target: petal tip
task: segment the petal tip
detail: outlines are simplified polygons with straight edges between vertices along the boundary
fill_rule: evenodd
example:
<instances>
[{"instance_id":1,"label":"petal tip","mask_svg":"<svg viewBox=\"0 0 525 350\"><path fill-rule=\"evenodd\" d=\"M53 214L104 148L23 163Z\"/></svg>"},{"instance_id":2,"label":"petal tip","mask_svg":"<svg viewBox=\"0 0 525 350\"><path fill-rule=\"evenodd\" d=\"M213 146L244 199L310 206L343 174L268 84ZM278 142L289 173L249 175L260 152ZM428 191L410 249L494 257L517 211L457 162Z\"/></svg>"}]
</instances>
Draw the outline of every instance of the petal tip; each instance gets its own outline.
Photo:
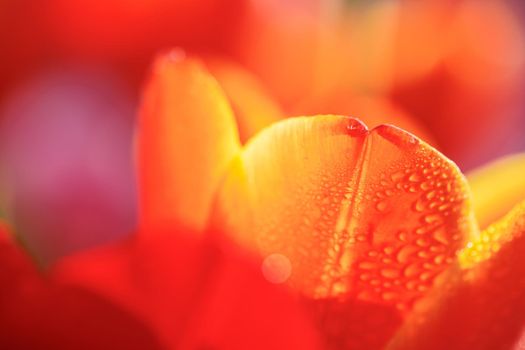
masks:
<instances>
[{"instance_id":1,"label":"petal tip","mask_svg":"<svg viewBox=\"0 0 525 350\"><path fill-rule=\"evenodd\" d=\"M364 136L369 133L367 132L369 131L367 126L360 119L353 117L347 117L346 119L346 123L345 127L346 129L346 133L350 136L358 137L360 136Z\"/></svg>"},{"instance_id":2,"label":"petal tip","mask_svg":"<svg viewBox=\"0 0 525 350\"><path fill-rule=\"evenodd\" d=\"M398 146L416 146L420 144L420 141L417 137L406 131L393 125L388 124L384 124L376 127L371 131L376 133L380 136Z\"/></svg>"}]
</instances>

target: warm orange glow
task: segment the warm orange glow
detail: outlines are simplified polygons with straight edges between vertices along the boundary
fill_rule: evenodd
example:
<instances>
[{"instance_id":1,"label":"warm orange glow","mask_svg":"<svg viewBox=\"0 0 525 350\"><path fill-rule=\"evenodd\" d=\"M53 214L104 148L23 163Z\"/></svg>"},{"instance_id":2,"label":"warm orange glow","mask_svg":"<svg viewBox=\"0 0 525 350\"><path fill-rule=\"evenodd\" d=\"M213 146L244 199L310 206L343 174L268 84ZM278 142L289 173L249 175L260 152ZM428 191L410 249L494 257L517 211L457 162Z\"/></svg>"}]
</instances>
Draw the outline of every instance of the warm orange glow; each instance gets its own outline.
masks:
<instances>
[{"instance_id":1,"label":"warm orange glow","mask_svg":"<svg viewBox=\"0 0 525 350\"><path fill-rule=\"evenodd\" d=\"M141 221L143 226L180 223L196 229L202 229L206 221L212 196L229 162L240 149L236 123L226 97L216 80L209 74L198 60L186 58L182 52L175 51L156 60L152 77L145 91L141 113L139 143L139 165L141 188L140 197Z\"/></svg>"},{"instance_id":2,"label":"warm orange glow","mask_svg":"<svg viewBox=\"0 0 525 350\"><path fill-rule=\"evenodd\" d=\"M487 165L468 174L469 183L472 191L474 208L478 222L481 228L485 228L490 224L501 218L505 215L525 197L525 182L523 177L525 173L525 154L518 154L511 156L505 157L488 164Z\"/></svg>"}]
</instances>

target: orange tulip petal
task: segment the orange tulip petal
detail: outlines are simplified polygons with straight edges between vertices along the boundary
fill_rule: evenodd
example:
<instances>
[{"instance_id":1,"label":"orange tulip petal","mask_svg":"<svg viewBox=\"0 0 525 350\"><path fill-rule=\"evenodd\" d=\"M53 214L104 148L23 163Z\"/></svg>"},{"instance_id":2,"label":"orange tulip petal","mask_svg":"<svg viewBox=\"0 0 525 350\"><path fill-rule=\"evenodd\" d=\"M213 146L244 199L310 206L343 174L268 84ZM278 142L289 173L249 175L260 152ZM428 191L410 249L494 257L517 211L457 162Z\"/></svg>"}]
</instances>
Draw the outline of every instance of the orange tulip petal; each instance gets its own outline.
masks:
<instances>
[{"instance_id":1,"label":"orange tulip petal","mask_svg":"<svg viewBox=\"0 0 525 350\"><path fill-rule=\"evenodd\" d=\"M241 142L244 143L257 132L270 124L283 118L284 114L279 105L273 101L269 94L255 76L246 70L232 63L221 60L212 60L206 63L208 68L224 90L230 102L235 113L240 136Z\"/></svg>"},{"instance_id":2,"label":"orange tulip petal","mask_svg":"<svg viewBox=\"0 0 525 350\"><path fill-rule=\"evenodd\" d=\"M476 232L467 198L464 178L453 164L426 144L400 129L383 125L370 131L357 119L335 116L321 116L289 119L267 128L252 140L234 163L219 193L212 217L211 225L233 235L238 241L262 254L264 262L276 255L283 257L272 265L277 274L289 269L288 281L293 288L314 299L349 299L380 306L388 306L404 316L411 306L432 284L433 279L448 266L466 235ZM343 331L347 338L360 334L351 322Z\"/></svg>"},{"instance_id":3,"label":"orange tulip petal","mask_svg":"<svg viewBox=\"0 0 525 350\"><path fill-rule=\"evenodd\" d=\"M227 166L240 147L235 119L225 96L218 84L197 60L184 58L184 53L175 51L156 60L153 74L145 92L140 121L139 149L141 210L141 224L148 226L177 222L198 230L202 228L206 220L212 195Z\"/></svg>"},{"instance_id":4,"label":"orange tulip petal","mask_svg":"<svg viewBox=\"0 0 525 350\"><path fill-rule=\"evenodd\" d=\"M525 320L525 266L522 261L525 251L525 201L502 220L486 229L478 238L474 240L461 252L456 266L445 277L444 282L417 306L414 313L392 343L390 349L510 349L520 336Z\"/></svg>"},{"instance_id":5,"label":"orange tulip petal","mask_svg":"<svg viewBox=\"0 0 525 350\"><path fill-rule=\"evenodd\" d=\"M525 154L519 154L510 156L498 160L470 173L468 177L473 196L473 204L477 219L482 228L501 218L514 206L525 198L525 182L522 175L525 174Z\"/></svg>"}]
</instances>

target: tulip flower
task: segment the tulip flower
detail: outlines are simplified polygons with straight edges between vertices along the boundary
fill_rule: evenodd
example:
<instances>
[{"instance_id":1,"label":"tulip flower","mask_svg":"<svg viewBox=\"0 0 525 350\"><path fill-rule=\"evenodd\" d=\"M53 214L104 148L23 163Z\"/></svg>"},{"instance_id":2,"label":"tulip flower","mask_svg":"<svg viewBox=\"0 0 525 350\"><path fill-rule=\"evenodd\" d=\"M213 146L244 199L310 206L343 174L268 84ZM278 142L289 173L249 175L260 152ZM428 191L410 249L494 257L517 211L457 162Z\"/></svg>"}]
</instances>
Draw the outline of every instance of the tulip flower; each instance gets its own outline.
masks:
<instances>
[{"instance_id":1,"label":"tulip flower","mask_svg":"<svg viewBox=\"0 0 525 350\"><path fill-rule=\"evenodd\" d=\"M257 78L241 68L218 61L200 61L177 49L158 59L144 92L138 128L138 165L140 184L140 228L129 240L65 258L48 271L39 271L19 250L8 233L1 234L2 286L0 297L0 343L13 348L82 348L193 349L197 348L372 349L510 348L519 338L524 321L525 285L520 277L525 216L524 197L504 195L522 189L521 182L513 182L501 193L496 187L491 194L500 200L493 213L484 200L483 184L470 190L467 180L455 164L422 139L369 113L371 107L363 108L361 119L337 115L320 115L282 119L284 113ZM388 119L418 133L419 128L408 116L396 113ZM492 167L472 176L481 183L494 171ZM523 162L519 159L506 165L510 174ZM487 217L499 220L483 230ZM373 100L369 106L395 107ZM514 206L508 215L502 217L502 211Z\"/></svg>"},{"instance_id":2,"label":"tulip flower","mask_svg":"<svg viewBox=\"0 0 525 350\"><path fill-rule=\"evenodd\" d=\"M91 346L106 347L116 344L139 348L193 348L410 349L477 349L512 348L524 324L525 287L521 278L525 209L522 196L509 197L495 185L490 194L481 181L504 167L510 172L523 164L520 156L474 173L472 190L455 164L416 136L389 124L369 128L356 118L333 115L290 118L272 123L241 144L237 120L257 115L249 103L235 113L231 105L244 90L221 87L235 74L215 78L206 64L177 50L158 59L145 90L138 132L138 149L141 204L140 231L128 241L65 258L44 276L18 254L13 243L3 239L2 254L5 282L2 295L2 329L10 330L2 339L3 344L59 348L78 345L79 338ZM494 204L496 215L471 203L488 195L502 200ZM487 216L499 220L481 231L475 216L483 223ZM508 215L499 217L500 210L514 206ZM516 181L508 185L519 191L523 183ZM264 100L270 97L261 95L253 100ZM238 79L243 82L254 83L253 79Z\"/></svg>"}]
</instances>

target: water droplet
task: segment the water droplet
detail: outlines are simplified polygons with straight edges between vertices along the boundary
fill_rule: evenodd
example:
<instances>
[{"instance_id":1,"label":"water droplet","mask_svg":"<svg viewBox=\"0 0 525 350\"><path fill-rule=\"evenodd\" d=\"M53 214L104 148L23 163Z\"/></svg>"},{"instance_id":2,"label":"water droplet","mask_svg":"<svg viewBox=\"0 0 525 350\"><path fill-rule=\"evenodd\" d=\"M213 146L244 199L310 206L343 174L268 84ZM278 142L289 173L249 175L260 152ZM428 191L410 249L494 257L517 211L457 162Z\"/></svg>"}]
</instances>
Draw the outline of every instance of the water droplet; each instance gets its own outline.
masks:
<instances>
[{"instance_id":1,"label":"water droplet","mask_svg":"<svg viewBox=\"0 0 525 350\"><path fill-rule=\"evenodd\" d=\"M393 292L383 292L381 296L383 300L387 301L391 301L399 298L399 295L397 293Z\"/></svg>"},{"instance_id":2,"label":"water droplet","mask_svg":"<svg viewBox=\"0 0 525 350\"><path fill-rule=\"evenodd\" d=\"M438 242L447 245L450 243L449 239L447 236L446 232L443 228L439 228L441 229L437 229L433 234L433 238Z\"/></svg>"},{"instance_id":3,"label":"water droplet","mask_svg":"<svg viewBox=\"0 0 525 350\"><path fill-rule=\"evenodd\" d=\"M410 175L408 179L411 182L419 182L423 179L422 178L421 174L417 173L414 173Z\"/></svg>"},{"instance_id":4,"label":"water droplet","mask_svg":"<svg viewBox=\"0 0 525 350\"><path fill-rule=\"evenodd\" d=\"M409 261L412 255L418 251L419 250L415 247L411 245L406 245L401 247L401 248L398 252L396 258L400 263L405 263Z\"/></svg>"},{"instance_id":5,"label":"water droplet","mask_svg":"<svg viewBox=\"0 0 525 350\"><path fill-rule=\"evenodd\" d=\"M408 240L408 232L404 231L399 231L397 235L397 237L400 241L405 242L409 241Z\"/></svg>"},{"instance_id":6,"label":"water droplet","mask_svg":"<svg viewBox=\"0 0 525 350\"><path fill-rule=\"evenodd\" d=\"M385 201L381 201L376 204L376 209L381 212L385 212L387 208L387 203Z\"/></svg>"},{"instance_id":7,"label":"water droplet","mask_svg":"<svg viewBox=\"0 0 525 350\"><path fill-rule=\"evenodd\" d=\"M446 256L442 254L439 254L441 255L437 255L434 259L434 262L439 265L444 263L446 258Z\"/></svg>"},{"instance_id":8,"label":"water droplet","mask_svg":"<svg viewBox=\"0 0 525 350\"><path fill-rule=\"evenodd\" d=\"M367 281L371 279L371 275L370 274L362 273L359 276L359 278L363 281Z\"/></svg>"},{"instance_id":9,"label":"water droplet","mask_svg":"<svg viewBox=\"0 0 525 350\"><path fill-rule=\"evenodd\" d=\"M430 257L430 253L426 251L422 250L417 253L418 257L419 257L423 259L428 259Z\"/></svg>"},{"instance_id":10,"label":"water droplet","mask_svg":"<svg viewBox=\"0 0 525 350\"><path fill-rule=\"evenodd\" d=\"M387 248L386 246L383 250L385 254L389 255L393 254L394 250L394 248L389 246Z\"/></svg>"},{"instance_id":11,"label":"water droplet","mask_svg":"<svg viewBox=\"0 0 525 350\"><path fill-rule=\"evenodd\" d=\"M382 276L386 278L393 279L398 278L400 275L400 271L396 269L390 268L384 268L383 270L382 268L380 272L381 276Z\"/></svg>"},{"instance_id":12,"label":"water droplet","mask_svg":"<svg viewBox=\"0 0 525 350\"><path fill-rule=\"evenodd\" d=\"M425 196L427 200L431 200L435 198L437 196L437 192L435 191L430 191L428 192L427 192Z\"/></svg>"},{"instance_id":13,"label":"water droplet","mask_svg":"<svg viewBox=\"0 0 525 350\"><path fill-rule=\"evenodd\" d=\"M391 264L393 263L393 259L386 257L381 260L384 264Z\"/></svg>"},{"instance_id":14,"label":"water droplet","mask_svg":"<svg viewBox=\"0 0 525 350\"><path fill-rule=\"evenodd\" d=\"M364 134L367 130L367 128L363 123L358 120L353 118L349 118L347 123L346 128L348 135L353 136L360 136Z\"/></svg>"},{"instance_id":15,"label":"water droplet","mask_svg":"<svg viewBox=\"0 0 525 350\"><path fill-rule=\"evenodd\" d=\"M378 266L376 263L367 261L363 261L358 264L358 268L364 269L367 270L372 270L377 268Z\"/></svg>"},{"instance_id":16,"label":"water droplet","mask_svg":"<svg viewBox=\"0 0 525 350\"><path fill-rule=\"evenodd\" d=\"M424 191L430 190L433 186L433 182L431 181L426 181L422 183L421 182L420 188Z\"/></svg>"},{"instance_id":17,"label":"water droplet","mask_svg":"<svg viewBox=\"0 0 525 350\"><path fill-rule=\"evenodd\" d=\"M442 223L442 218L440 215L436 214L429 214L424 216L424 221L429 224L438 224Z\"/></svg>"},{"instance_id":18,"label":"water droplet","mask_svg":"<svg viewBox=\"0 0 525 350\"><path fill-rule=\"evenodd\" d=\"M404 174L403 172L399 171L394 173L390 176L392 181L397 182L403 179L405 175Z\"/></svg>"},{"instance_id":19,"label":"water droplet","mask_svg":"<svg viewBox=\"0 0 525 350\"><path fill-rule=\"evenodd\" d=\"M415 201L412 206L413 210L417 212L423 212L425 209L425 204L422 199L419 199Z\"/></svg>"},{"instance_id":20,"label":"water droplet","mask_svg":"<svg viewBox=\"0 0 525 350\"><path fill-rule=\"evenodd\" d=\"M406 267L403 272L404 275L409 278L416 276L421 272L421 269L417 264L413 264Z\"/></svg>"},{"instance_id":21,"label":"water droplet","mask_svg":"<svg viewBox=\"0 0 525 350\"><path fill-rule=\"evenodd\" d=\"M376 257L379 255L379 252L375 250L372 250L368 252L369 257L375 258Z\"/></svg>"},{"instance_id":22,"label":"water droplet","mask_svg":"<svg viewBox=\"0 0 525 350\"><path fill-rule=\"evenodd\" d=\"M379 286L381 283L382 282L378 279L374 279L370 281L370 284L373 286Z\"/></svg>"},{"instance_id":23,"label":"water droplet","mask_svg":"<svg viewBox=\"0 0 525 350\"><path fill-rule=\"evenodd\" d=\"M416 244L421 247L426 247L430 245L430 243L429 239L423 237L416 239Z\"/></svg>"}]
</instances>

